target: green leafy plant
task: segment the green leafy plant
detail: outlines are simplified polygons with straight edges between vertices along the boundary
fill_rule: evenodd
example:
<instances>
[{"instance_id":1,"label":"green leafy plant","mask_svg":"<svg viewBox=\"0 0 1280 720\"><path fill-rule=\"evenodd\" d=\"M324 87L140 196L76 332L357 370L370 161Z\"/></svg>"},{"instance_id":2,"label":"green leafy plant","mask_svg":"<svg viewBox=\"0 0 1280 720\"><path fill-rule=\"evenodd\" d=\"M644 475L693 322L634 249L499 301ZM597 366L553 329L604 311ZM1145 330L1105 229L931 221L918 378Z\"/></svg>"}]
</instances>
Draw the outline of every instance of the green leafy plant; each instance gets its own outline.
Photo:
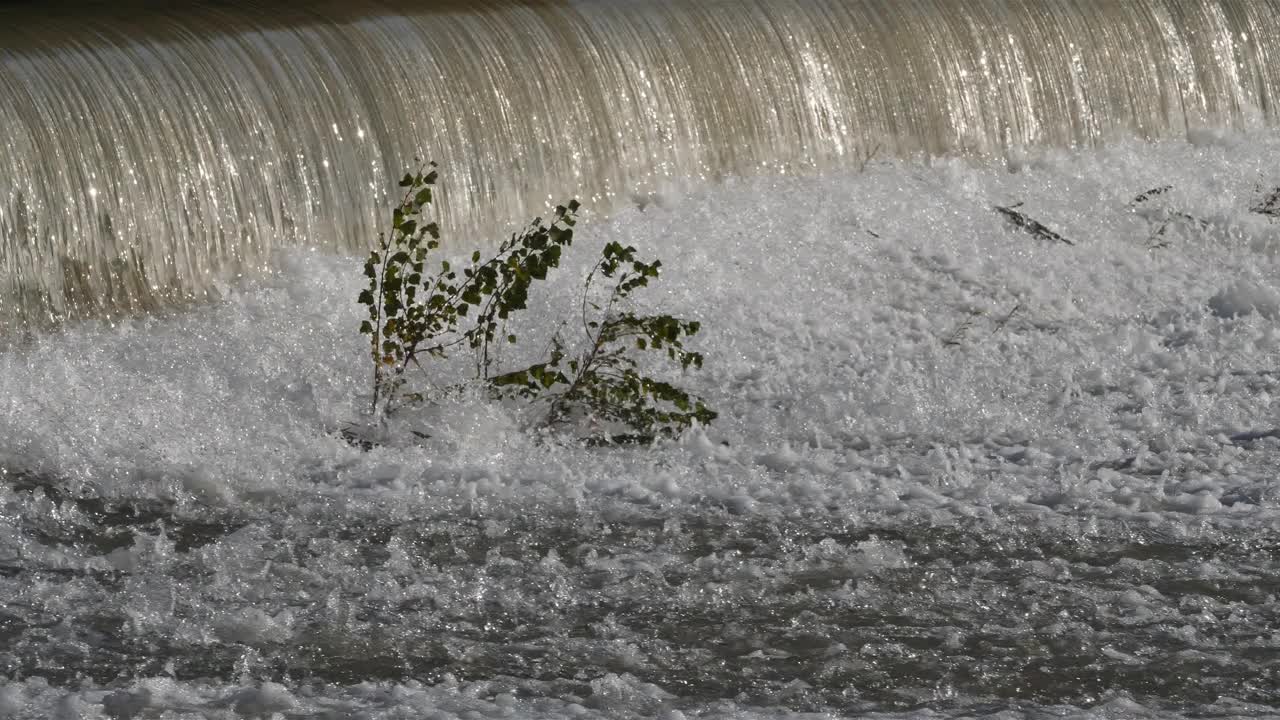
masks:
<instances>
[{"instance_id":1,"label":"green leafy plant","mask_svg":"<svg viewBox=\"0 0 1280 720\"><path fill-rule=\"evenodd\" d=\"M600 426L621 425L637 434L609 435L618 440L649 440L659 435L674 435L696 424L709 424L717 415L699 398L669 383L644 375L632 351L660 351L684 370L702 367L703 356L684 347L683 341L700 330L699 323L665 315L643 315L617 310L630 294L659 276L660 260L647 263L636 259L636 248L613 242L605 246L601 257L585 280L582 297L581 322L586 341L581 353L568 354L560 337L554 337L548 360L491 378L492 385L528 399L547 401L546 422L553 426L566 426L585 419ZM592 285L598 277L614 281L602 304L592 301Z\"/></svg>"},{"instance_id":2,"label":"green leafy plant","mask_svg":"<svg viewBox=\"0 0 1280 720\"><path fill-rule=\"evenodd\" d=\"M609 243L583 283L580 316L586 344L581 352L569 353L558 332L550 341L547 358L517 371L498 372L498 347L519 341L507 325L515 313L526 308L530 287L560 265L563 250L571 245L579 204L574 200L556 208L548 223L538 218L498 246L487 258L477 249L464 267L455 267L447 260L433 260L430 254L441 246L439 224L427 218L438 176L435 163L426 163L400 181L405 194L392 212L391 232L381 233L363 268L368 283L357 298L369 313L359 330L368 337L373 368L371 414L382 419L408 404L429 400L427 393L406 391L409 372L417 368L433 380L424 361L447 358L451 351L466 349L474 355L474 379L497 395L546 404L542 418L548 426L563 428L585 420L599 427L624 426L643 439L674 434L693 425L708 423L717 416L701 399L669 383L645 375L633 354L637 351L661 351L683 370L702 367L703 355L686 349L683 341L699 331L699 323L665 315L640 315L620 309L632 293L658 277L661 263L637 260L635 248ZM612 280L612 286L598 303L595 285L599 279ZM436 383L435 387L459 387L459 383Z\"/></svg>"},{"instance_id":3,"label":"green leafy plant","mask_svg":"<svg viewBox=\"0 0 1280 720\"><path fill-rule=\"evenodd\" d=\"M464 346L475 352L477 377L486 377L494 360L494 344L501 339L516 343L514 334L498 335L512 313L525 308L531 283L546 278L548 271L558 266L563 248L571 245L578 202L557 207L549 225L537 217L527 228L501 243L494 254L485 260L477 249L466 266L455 269L447 259L428 264L428 255L440 245L439 225L425 217L438 177L435 163L428 163L399 182L406 191L399 205L393 209L391 233L380 233L377 248L368 256L363 269L369 285L358 295L358 302L367 307L368 316L359 329L370 338L373 367L372 413L392 413L402 402L423 400L422 393L403 394L406 372L415 366L426 372L421 360L431 357L442 358L453 348Z\"/></svg>"}]
</instances>

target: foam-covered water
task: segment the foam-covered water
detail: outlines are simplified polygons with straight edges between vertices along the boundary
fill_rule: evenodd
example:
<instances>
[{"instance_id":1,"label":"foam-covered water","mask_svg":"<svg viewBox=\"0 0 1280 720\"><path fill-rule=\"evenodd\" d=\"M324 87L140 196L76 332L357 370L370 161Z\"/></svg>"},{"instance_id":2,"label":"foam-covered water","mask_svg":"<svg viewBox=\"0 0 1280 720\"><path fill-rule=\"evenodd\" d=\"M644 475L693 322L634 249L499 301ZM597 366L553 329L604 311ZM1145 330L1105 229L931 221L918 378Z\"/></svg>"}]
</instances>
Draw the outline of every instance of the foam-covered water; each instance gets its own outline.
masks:
<instances>
[{"instance_id":1,"label":"foam-covered water","mask_svg":"<svg viewBox=\"0 0 1280 720\"><path fill-rule=\"evenodd\" d=\"M644 207L584 224L573 256L580 262L614 239L662 257L667 272L641 301L701 320L706 369L682 379L721 412L714 426L657 448L588 448L531 436L514 409L461 399L414 419L431 437L362 450L340 439L343 425L359 417L368 390L354 259L290 254L281 273L253 285L224 288L222 301L180 313L74 326L0 353L0 677L0 718L477 717L783 717L790 712L935 718L1274 717L1280 704L1279 496L1280 225L1248 209L1279 183L1280 135L1202 135L1187 143L1121 144L1091 153L1047 152L984 165L960 160L871 164L864 173L811 179L761 178L662 194ZM552 331L581 279L577 265L562 270L528 315L530 342ZM991 206L1012 204L1076 244L1047 243L1009 225ZM1173 188L1134 206L1136 194L1168 183Z\"/></svg>"}]
</instances>

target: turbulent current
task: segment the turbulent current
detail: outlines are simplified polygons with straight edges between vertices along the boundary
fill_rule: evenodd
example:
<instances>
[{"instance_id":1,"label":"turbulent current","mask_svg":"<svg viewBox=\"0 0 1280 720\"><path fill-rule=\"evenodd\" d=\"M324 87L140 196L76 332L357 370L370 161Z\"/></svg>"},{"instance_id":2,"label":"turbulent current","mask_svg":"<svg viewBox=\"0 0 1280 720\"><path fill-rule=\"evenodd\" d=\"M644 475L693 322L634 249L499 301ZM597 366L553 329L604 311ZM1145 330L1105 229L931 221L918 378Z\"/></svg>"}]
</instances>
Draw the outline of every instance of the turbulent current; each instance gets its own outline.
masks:
<instances>
[{"instance_id":1,"label":"turbulent current","mask_svg":"<svg viewBox=\"0 0 1280 720\"><path fill-rule=\"evenodd\" d=\"M661 257L666 271L640 302L701 321L705 369L677 378L721 412L712 426L656 448L586 447L522 430L519 408L463 396L412 418L413 434L365 451L340 436L367 402L367 357L357 334L359 263L319 252L290 252L272 277L226 287L215 303L148 317L72 325L0 355L0 627L0 716L23 718L787 717L790 712L902 718L1270 718L1280 713L1280 364L1280 228L1270 214L1280 137L1264 132L1023 155L1012 161L873 162L863 172L810 179L770 177L669 191L582 228L567 264L535 298L521 332L536 344L575 300L585 259L613 240ZM1074 245L1037 238L991 208L1016 208Z\"/></svg>"},{"instance_id":2,"label":"turbulent current","mask_svg":"<svg viewBox=\"0 0 1280 720\"><path fill-rule=\"evenodd\" d=\"M0 6L0 720L523 718L1248 718L1280 718L1280 131L1274 129L1280 77L1280 6L1262 1L585 2L324 4L124 3L106 7L13 2ZM591 446L535 428L528 407L461 391L399 416L377 443L351 442L371 392L359 256L384 219L387 196L415 152L440 160L445 253L469 254L557 200L578 194L588 210L571 251L514 322L527 353L560 333L574 352L581 280L606 243L633 245L664 269L636 306L700 321L704 369L661 376L707 398L717 421L654 446ZM455 357L414 381L446 387L468 372Z\"/></svg>"}]
</instances>

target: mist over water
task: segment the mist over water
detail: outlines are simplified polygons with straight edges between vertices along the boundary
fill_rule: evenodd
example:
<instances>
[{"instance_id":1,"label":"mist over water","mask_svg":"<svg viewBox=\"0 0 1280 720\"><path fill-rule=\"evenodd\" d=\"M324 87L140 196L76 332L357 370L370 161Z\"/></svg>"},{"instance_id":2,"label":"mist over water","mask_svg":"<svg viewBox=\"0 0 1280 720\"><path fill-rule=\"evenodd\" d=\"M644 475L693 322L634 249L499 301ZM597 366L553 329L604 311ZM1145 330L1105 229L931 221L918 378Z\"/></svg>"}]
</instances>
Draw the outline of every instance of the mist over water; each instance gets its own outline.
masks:
<instances>
[{"instance_id":1,"label":"mist over water","mask_svg":"<svg viewBox=\"0 0 1280 720\"><path fill-rule=\"evenodd\" d=\"M0 275L0 323L8 327L129 308L162 306L207 291L219 277L265 266L278 248L302 247L351 252L369 245L396 178L421 154L443 163L450 177L441 212L447 236L465 245L493 238L571 195L602 214L673 181L856 168L870 155L989 153L1025 146L1089 145L1119 136L1182 137L1190 128L1255 125L1273 120L1280 81L1280 7L1276 2L1098 1L960 3L943 0L640 2L496 2L453 4L192 5L164 9L136 6L44 9L24 4L0 8Z\"/></svg>"}]
</instances>

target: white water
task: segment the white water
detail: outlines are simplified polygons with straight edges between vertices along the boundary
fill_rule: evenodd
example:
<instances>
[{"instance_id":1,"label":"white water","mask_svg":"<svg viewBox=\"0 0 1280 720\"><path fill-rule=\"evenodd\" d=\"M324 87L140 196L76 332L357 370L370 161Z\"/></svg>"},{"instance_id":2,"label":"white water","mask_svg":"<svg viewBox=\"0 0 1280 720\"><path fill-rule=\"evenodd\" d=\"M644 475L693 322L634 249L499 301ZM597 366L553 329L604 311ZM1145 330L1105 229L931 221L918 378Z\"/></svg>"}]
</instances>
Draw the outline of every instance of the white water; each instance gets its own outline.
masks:
<instances>
[{"instance_id":1,"label":"white water","mask_svg":"<svg viewBox=\"0 0 1280 720\"><path fill-rule=\"evenodd\" d=\"M1280 227L1247 209L1279 181L1280 134L1198 135L1192 143L1121 143L1094 153L1049 152L1002 162L872 163L862 175L758 179L666 192L645 208L584 224L572 256L581 262L615 239L662 258L667 271L643 301L702 321L706 369L679 380L706 396L722 417L704 432L654 449L593 449L533 439L511 409L468 400L418 419L433 438L361 451L338 437L359 412L368 381L359 324L357 261L305 253L284 257L285 271L204 308L108 325L76 325L0 356L0 659L0 717L769 717L791 712L934 718L1274 717L1280 704L1279 424L1280 358ZM525 318L531 343L552 330L582 277L572 262ZM989 206L1013 203L1077 244L1049 244L1008 226ZM1166 183L1175 188L1134 211L1133 196Z\"/></svg>"}]
</instances>

